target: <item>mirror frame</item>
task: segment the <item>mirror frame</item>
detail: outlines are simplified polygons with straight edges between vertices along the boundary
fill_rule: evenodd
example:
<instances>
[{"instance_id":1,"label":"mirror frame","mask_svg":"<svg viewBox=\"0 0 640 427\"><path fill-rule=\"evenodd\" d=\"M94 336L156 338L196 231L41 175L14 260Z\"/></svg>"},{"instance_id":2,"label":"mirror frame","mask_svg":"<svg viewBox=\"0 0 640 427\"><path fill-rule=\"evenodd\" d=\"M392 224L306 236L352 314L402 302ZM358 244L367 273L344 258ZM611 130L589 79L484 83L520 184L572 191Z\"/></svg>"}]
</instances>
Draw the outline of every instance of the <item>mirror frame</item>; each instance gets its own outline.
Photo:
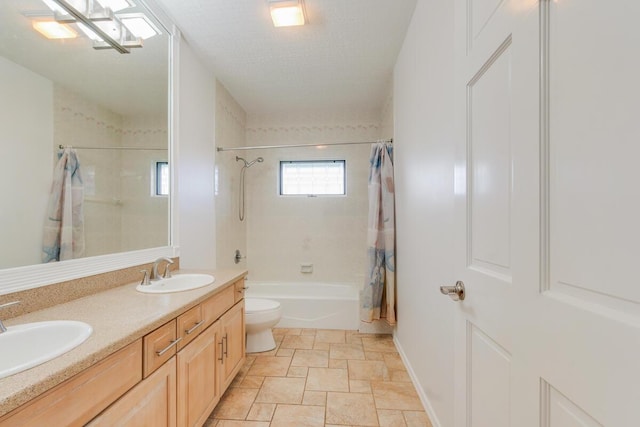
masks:
<instances>
[{"instance_id":1,"label":"mirror frame","mask_svg":"<svg viewBox=\"0 0 640 427\"><path fill-rule=\"evenodd\" d=\"M168 155L170 167L170 187L168 233L169 237L168 246L77 259L53 263L31 265L5 269L0 269L0 296L16 292L40 287L89 276L113 271L151 262L159 257L179 257L179 249L175 224L177 224L177 207L175 190L177 181L175 175L177 171L175 159L177 135L177 74L180 33L172 21L155 0L136 0L162 25L169 35L168 52L168 113Z\"/></svg>"}]
</instances>

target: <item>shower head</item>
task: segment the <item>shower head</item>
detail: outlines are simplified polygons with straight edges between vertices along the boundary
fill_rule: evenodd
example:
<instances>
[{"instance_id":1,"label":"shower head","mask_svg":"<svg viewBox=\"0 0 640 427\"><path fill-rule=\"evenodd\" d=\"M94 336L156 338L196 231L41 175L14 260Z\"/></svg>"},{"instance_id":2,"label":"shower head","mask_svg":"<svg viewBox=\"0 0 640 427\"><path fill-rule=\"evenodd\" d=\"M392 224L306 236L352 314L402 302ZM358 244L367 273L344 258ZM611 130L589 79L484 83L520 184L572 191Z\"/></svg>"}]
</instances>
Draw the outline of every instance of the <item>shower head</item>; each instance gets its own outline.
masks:
<instances>
[{"instance_id":1,"label":"shower head","mask_svg":"<svg viewBox=\"0 0 640 427\"><path fill-rule=\"evenodd\" d=\"M262 162L265 160L261 157L259 157L254 160L250 162L247 162L245 159L238 156L236 156L236 161L241 161L244 163L244 167L247 168L251 167L251 166L257 162L261 163Z\"/></svg>"}]
</instances>

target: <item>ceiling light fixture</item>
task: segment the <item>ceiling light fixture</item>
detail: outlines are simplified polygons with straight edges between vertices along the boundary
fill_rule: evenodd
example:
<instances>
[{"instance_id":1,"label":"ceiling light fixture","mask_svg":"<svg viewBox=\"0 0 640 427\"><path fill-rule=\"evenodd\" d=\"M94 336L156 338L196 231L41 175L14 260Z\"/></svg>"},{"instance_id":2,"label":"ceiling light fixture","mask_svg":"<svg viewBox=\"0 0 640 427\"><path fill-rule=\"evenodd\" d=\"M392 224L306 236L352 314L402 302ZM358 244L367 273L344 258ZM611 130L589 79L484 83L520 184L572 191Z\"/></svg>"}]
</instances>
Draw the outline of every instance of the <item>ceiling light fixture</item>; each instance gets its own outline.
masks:
<instances>
[{"instance_id":1,"label":"ceiling light fixture","mask_svg":"<svg viewBox=\"0 0 640 427\"><path fill-rule=\"evenodd\" d=\"M67 25L59 23L55 21L36 21L32 24L34 29L49 39L72 39L77 37L77 32L75 31Z\"/></svg>"},{"instance_id":2,"label":"ceiling light fixture","mask_svg":"<svg viewBox=\"0 0 640 427\"><path fill-rule=\"evenodd\" d=\"M268 0L273 24L275 27L298 26L304 25L306 22L303 0Z\"/></svg>"}]
</instances>

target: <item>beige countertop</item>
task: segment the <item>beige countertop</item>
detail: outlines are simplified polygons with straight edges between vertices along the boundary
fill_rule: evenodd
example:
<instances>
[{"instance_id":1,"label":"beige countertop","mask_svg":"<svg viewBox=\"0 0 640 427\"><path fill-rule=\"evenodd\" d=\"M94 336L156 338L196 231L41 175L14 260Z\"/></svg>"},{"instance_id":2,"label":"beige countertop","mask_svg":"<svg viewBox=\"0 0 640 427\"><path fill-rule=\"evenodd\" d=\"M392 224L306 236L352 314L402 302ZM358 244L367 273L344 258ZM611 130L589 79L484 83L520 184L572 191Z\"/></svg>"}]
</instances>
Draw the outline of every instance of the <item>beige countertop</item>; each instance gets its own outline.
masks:
<instances>
[{"instance_id":1,"label":"beige countertop","mask_svg":"<svg viewBox=\"0 0 640 427\"><path fill-rule=\"evenodd\" d=\"M175 274L198 272L211 274L216 278L213 284L193 290L166 294L146 294L134 290L138 283L132 283L25 315L9 319L4 322L6 326L48 320L74 320L86 322L92 326L94 332L85 342L67 353L43 364L0 380L0 417L75 375L150 332L234 282L246 274L246 270L222 270L206 271L180 270ZM4 348L0 351L12 351Z\"/></svg>"}]
</instances>

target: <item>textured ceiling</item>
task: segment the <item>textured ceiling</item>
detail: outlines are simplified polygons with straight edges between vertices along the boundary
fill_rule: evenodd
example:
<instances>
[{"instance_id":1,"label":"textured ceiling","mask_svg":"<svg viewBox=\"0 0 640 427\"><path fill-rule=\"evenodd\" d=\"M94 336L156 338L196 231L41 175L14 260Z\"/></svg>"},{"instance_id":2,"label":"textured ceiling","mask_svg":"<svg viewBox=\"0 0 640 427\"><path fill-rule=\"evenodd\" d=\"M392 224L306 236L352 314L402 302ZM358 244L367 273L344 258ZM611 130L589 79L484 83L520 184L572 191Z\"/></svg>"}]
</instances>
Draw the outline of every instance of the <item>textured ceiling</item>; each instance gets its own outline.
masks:
<instances>
[{"instance_id":1,"label":"textured ceiling","mask_svg":"<svg viewBox=\"0 0 640 427\"><path fill-rule=\"evenodd\" d=\"M215 75L249 114L266 114L311 111L380 109L388 90L394 64L417 0L305 0L308 24L302 27L274 28L271 22L267 0L157 0L173 18L189 43Z\"/></svg>"}]
</instances>

